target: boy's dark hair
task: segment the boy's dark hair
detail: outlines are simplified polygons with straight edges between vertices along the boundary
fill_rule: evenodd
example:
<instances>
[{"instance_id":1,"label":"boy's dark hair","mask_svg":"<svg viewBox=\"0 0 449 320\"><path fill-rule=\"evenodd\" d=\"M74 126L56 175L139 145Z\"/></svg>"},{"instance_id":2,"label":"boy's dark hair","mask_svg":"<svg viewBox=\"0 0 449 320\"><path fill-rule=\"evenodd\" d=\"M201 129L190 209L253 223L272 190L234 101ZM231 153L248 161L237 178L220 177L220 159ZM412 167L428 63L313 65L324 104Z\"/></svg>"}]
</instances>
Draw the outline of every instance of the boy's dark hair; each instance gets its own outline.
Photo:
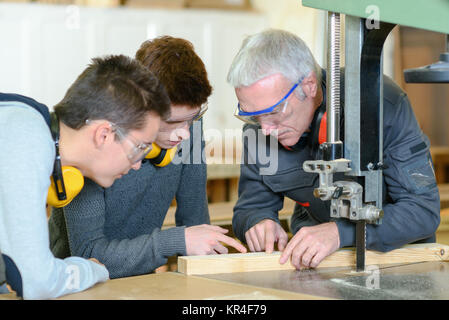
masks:
<instances>
[{"instance_id":1,"label":"boy's dark hair","mask_svg":"<svg viewBox=\"0 0 449 320\"><path fill-rule=\"evenodd\" d=\"M165 120L170 114L170 101L164 87L154 75L137 60L121 55L112 55L101 58L94 58L90 64L69 88L63 100L54 107L54 111L62 122L73 129L78 129L85 125L87 119L92 120L98 120L103 119L115 123L126 131L141 129L145 124L145 117L149 112L153 112Z\"/></svg>"},{"instance_id":2,"label":"boy's dark hair","mask_svg":"<svg viewBox=\"0 0 449 320\"><path fill-rule=\"evenodd\" d=\"M184 39L167 36L163 36L152 40L145 41L137 52L135 58L151 70L165 87L173 105L186 105L192 107L198 107L205 103L212 92L212 88L208 80L206 69L203 62L195 52L192 43Z\"/></svg>"}]
</instances>

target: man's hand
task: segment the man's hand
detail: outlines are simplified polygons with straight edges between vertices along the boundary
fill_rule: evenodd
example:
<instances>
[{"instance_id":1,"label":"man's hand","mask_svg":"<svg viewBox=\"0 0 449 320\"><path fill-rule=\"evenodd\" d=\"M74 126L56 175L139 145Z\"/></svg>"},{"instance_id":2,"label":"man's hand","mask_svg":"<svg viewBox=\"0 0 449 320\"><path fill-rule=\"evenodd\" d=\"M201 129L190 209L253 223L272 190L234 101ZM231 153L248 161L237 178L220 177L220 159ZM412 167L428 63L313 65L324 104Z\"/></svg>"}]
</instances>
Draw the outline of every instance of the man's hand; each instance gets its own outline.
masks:
<instances>
[{"instance_id":1,"label":"man's hand","mask_svg":"<svg viewBox=\"0 0 449 320\"><path fill-rule=\"evenodd\" d=\"M6 286L9 292L12 293L16 293L10 286L9 284L6 284Z\"/></svg>"},{"instance_id":2,"label":"man's hand","mask_svg":"<svg viewBox=\"0 0 449 320\"><path fill-rule=\"evenodd\" d=\"M185 238L187 255L205 255L221 253L220 254L228 253L228 249L219 242L222 242L233 247L242 253L246 253L247 251L245 247L233 238L225 235L229 230L216 226L204 224L185 228Z\"/></svg>"},{"instance_id":3,"label":"man's hand","mask_svg":"<svg viewBox=\"0 0 449 320\"><path fill-rule=\"evenodd\" d=\"M274 249L274 243L277 242L278 244L278 248L280 251L284 250L285 246L288 242L288 238L287 234L280 225L276 222L270 219L264 219L258 223L248 230L245 234L246 241L251 252L252 251L264 251L264 249L266 253L272 253Z\"/></svg>"},{"instance_id":4,"label":"man's hand","mask_svg":"<svg viewBox=\"0 0 449 320\"><path fill-rule=\"evenodd\" d=\"M296 269L300 269L301 266L316 268L323 259L337 250L340 244L338 228L335 222L329 222L310 227L304 227L299 230L287 245L280 258L280 263L283 264L291 257L292 264Z\"/></svg>"}]
</instances>

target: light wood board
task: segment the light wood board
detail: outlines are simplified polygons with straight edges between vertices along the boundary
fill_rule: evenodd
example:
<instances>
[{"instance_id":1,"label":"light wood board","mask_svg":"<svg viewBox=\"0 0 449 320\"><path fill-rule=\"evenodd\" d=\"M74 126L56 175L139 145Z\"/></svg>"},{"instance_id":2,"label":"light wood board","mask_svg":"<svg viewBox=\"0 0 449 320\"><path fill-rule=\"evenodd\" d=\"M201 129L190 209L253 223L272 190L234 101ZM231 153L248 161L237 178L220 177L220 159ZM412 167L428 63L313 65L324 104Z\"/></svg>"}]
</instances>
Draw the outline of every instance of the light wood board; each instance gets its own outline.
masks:
<instances>
[{"instance_id":1,"label":"light wood board","mask_svg":"<svg viewBox=\"0 0 449 320\"><path fill-rule=\"evenodd\" d=\"M120 5L120 0L37 0L37 2L47 4L68 5L90 6L97 7L119 7ZM32 0L28 0L29 3Z\"/></svg>"},{"instance_id":2,"label":"light wood board","mask_svg":"<svg viewBox=\"0 0 449 320\"><path fill-rule=\"evenodd\" d=\"M275 252L271 254L267 254L263 252L256 253L245 253L199 256L188 256L178 257L178 272L189 275L212 274L222 273L245 272L280 270L294 270L294 267L289 261L282 265L278 262L282 252ZM367 250L366 253L366 265L374 265L391 264L408 263L430 261L449 261L449 246L435 243L431 244L427 243L425 244L413 244L385 253ZM323 260L317 268L355 266L356 257L354 248L345 248L337 251Z\"/></svg>"}]
</instances>

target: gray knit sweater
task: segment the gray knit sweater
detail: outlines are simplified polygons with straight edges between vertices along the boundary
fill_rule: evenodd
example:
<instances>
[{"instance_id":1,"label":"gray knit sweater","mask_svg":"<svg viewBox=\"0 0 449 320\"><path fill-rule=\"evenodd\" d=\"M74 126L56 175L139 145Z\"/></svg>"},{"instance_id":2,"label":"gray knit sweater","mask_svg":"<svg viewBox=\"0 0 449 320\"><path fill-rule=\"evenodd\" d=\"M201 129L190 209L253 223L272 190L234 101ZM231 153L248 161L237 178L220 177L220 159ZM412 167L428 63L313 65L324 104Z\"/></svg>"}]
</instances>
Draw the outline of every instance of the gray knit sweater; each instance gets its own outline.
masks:
<instances>
[{"instance_id":1,"label":"gray knit sweater","mask_svg":"<svg viewBox=\"0 0 449 320\"><path fill-rule=\"evenodd\" d=\"M201 125L191 127L191 138L181 144L180 154L184 160L180 165L172 163L162 168L156 167L145 161L138 171L133 170L113 184L110 188L104 189L87 178L83 190L69 205L61 209L53 209L49 222L51 248L55 256L62 258L70 255L88 258L95 257L106 266L112 278L124 277L149 273L167 262L167 258L174 255L186 255L186 247L184 230L186 226L196 225L210 222L207 204L206 185L206 163L192 164L193 159L202 159L196 154L204 150L204 140L195 138L201 135ZM177 227L161 230L168 208L175 197L177 202L176 222ZM193 135L193 129L199 127L200 134Z\"/></svg>"}]
</instances>

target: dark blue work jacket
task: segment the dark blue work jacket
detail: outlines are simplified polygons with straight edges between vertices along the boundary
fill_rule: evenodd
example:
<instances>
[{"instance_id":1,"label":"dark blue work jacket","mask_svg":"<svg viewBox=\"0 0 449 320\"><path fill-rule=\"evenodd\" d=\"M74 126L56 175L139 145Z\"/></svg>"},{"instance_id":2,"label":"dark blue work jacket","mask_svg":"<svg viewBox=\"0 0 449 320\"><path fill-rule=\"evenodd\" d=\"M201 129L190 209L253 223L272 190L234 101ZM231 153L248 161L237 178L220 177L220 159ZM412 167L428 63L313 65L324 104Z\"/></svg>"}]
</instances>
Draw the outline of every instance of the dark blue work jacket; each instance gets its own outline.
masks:
<instances>
[{"instance_id":1,"label":"dark blue work jacket","mask_svg":"<svg viewBox=\"0 0 449 320\"><path fill-rule=\"evenodd\" d=\"M430 145L428 138L424 135L418 124L406 94L390 79L384 76L383 161L387 168L383 170L383 204L384 216L380 225L368 224L366 232L366 248L381 251L388 251L412 242L435 242L435 233L440 221L440 200L429 149ZM313 190L319 186L319 175L303 171L303 161L308 160L319 159L317 151L318 142L313 134L304 134L296 145L289 151L272 139L263 135L257 126L244 125L243 160L239 185L239 198L234 208L233 223L234 234L245 243L245 232L263 219L271 219L279 223L278 212L282 209L284 197L290 198L297 202L291 221L291 229L294 235L301 227L315 225L335 220L338 227L341 247L348 246L355 246L355 223L345 218L330 219L330 201L323 201L313 196ZM268 146L272 152L277 152L277 164L275 172L267 163ZM316 115L325 108L324 104L317 109L314 121L311 126L311 132L317 132L315 126L320 125ZM322 85L325 102L325 85L324 80ZM342 180L340 175L334 177L334 181ZM273 148L273 143L278 144L278 148ZM250 136L256 137L256 140L247 138ZM350 179L343 176L344 181Z\"/></svg>"}]
</instances>

